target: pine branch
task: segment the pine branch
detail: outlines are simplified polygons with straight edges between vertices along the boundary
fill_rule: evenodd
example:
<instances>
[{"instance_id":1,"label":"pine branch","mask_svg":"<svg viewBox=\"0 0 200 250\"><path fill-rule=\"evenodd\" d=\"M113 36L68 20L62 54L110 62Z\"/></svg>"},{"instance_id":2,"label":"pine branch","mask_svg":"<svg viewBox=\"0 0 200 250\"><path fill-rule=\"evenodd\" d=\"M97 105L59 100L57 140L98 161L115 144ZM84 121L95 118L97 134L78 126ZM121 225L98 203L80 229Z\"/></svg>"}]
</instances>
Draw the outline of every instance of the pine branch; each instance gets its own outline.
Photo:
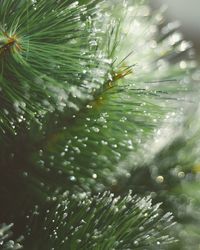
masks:
<instances>
[{"instance_id":1,"label":"pine branch","mask_svg":"<svg viewBox=\"0 0 200 250\"><path fill-rule=\"evenodd\" d=\"M154 40L154 34L145 32L147 23L150 21L150 25L155 26L156 21L152 16L152 20L143 20L140 16L135 18L141 23L141 29L126 34L127 25L132 22L133 12L126 9L125 21L111 21L109 15L105 13L105 25L112 23L111 27L106 30L109 35L101 44L100 50L106 51L106 57L112 62L109 77L103 72L101 88L97 90L96 95L92 92L95 98L79 111L73 112L68 115L61 115L54 112L51 119L43 120L43 129L31 127L31 130L27 136L22 130L22 135L11 140L10 147L5 147L1 150L2 158L1 166L6 175L2 174L2 181L5 185L15 178L20 184L22 175L22 183L29 183L27 189L41 197L51 194L52 190L59 189L63 192L67 189L90 190L94 188L97 192L106 188L116 189L118 184L118 177L129 177L133 161L127 161L129 154L134 158L134 166L140 166L140 159L148 158L148 151L152 158L155 153L146 149L153 147L145 144L150 141L153 145L154 136L162 125L165 117L172 118L180 115L179 110L185 100L190 88L187 83L180 81L185 78L185 69L180 69L179 64L165 67L160 67L160 51L166 51L166 45L163 40L160 42L158 51L153 49L149 46ZM140 61L141 68L133 67L131 75L128 66ZM139 50L138 46L143 42L147 42L143 50ZM174 51L179 45L167 48L168 51ZM74 95L78 96L79 92L75 86ZM172 79L175 77L180 80L167 81L166 78ZM130 52L133 47L140 53ZM41 1L42 6L41 11L45 8L45 3ZM188 61L188 72L190 69L190 61ZM76 80L81 84L81 78ZM94 76L99 79L99 75ZM11 180L6 181L6 177ZM20 191L19 196L23 196ZM139 153L142 148L142 154ZM132 45L127 41L131 41Z\"/></svg>"},{"instance_id":2,"label":"pine branch","mask_svg":"<svg viewBox=\"0 0 200 250\"><path fill-rule=\"evenodd\" d=\"M199 187L199 180L200 162L199 153L200 143L199 110L199 106L198 102L199 98L199 90L196 88L196 93L193 93L193 102L185 119L181 127L179 123L175 129L176 133L172 134L172 142L161 150L151 161L131 171L130 177L126 181L123 177L119 182L117 191L121 194L126 192L127 188L133 190L135 194L143 194L144 192L156 194L156 200L164 204L163 208L166 212L170 208L178 224L174 229L174 233L177 237L178 241L171 249L182 249L186 250L190 248L198 249L200 238L198 233L200 221L198 220L200 212L199 207L200 202L198 193Z\"/></svg>"},{"instance_id":3,"label":"pine branch","mask_svg":"<svg viewBox=\"0 0 200 250\"><path fill-rule=\"evenodd\" d=\"M61 110L65 107L70 105L76 108L77 96L74 96L74 91L81 93L79 99L87 99L90 94L92 89L98 88L102 80L100 74L96 75L94 80L94 70L97 66L102 72L107 70L108 64L102 62L102 55L100 60L97 55L98 33L94 31L94 23L99 21L96 17L97 7L78 5L76 3L51 1L47 3L45 0L35 1L23 1L1 0L0 21L1 25L0 34L0 54L1 70L0 81L1 91L0 99L2 110L0 116L1 126L1 131L5 133L7 130L18 131L14 128L19 125L22 121L37 120L45 115L48 111ZM87 85L82 83L87 81Z\"/></svg>"},{"instance_id":4,"label":"pine branch","mask_svg":"<svg viewBox=\"0 0 200 250\"><path fill-rule=\"evenodd\" d=\"M155 151L150 150L155 146L154 142L163 136L159 129L163 126L171 126L184 116L181 108L192 101L189 95L193 86L187 79L188 74L193 71L194 65L191 47L181 39L171 44L173 31L169 31L156 41L154 29L157 24L155 16L136 16L136 29L127 32L131 26L133 13L131 8L126 7L124 21L112 21L108 13L103 14L104 25L99 19L103 19L93 2L85 6L71 4L72 1L24 1L0 0L0 21L2 26L0 32L0 59L1 65L0 86L2 90L0 97L2 110L0 116L3 131L8 138L6 130L19 131L17 123L28 124L30 131L11 138L11 142L1 148L1 198L3 215L15 217L17 222L36 201L40 208L32 212L36 216L28 227L30 233L25 244L28 249L65 249L70 246L70 249L142 249L151 247L160 249L160 243L169 243L173 240L168 236L161 236L170 223L171 215L157 216L158 208L149 203L150 198L144 199L129 196L115 200L110 194L83 197L67 194L60 203L59 194L66 190L71 192L82 191L96 192L110 189L115 192L122 191L118 178L123 177L126 182L133 168L141 169L141 163L150 163L149 154L152 158L167 145L167 141ZM49 209L46 216L46 208L41 208L47 199L58 200ZM36 129L32 120L40 120L42 126ZM143 29L148 22L150 26L149 31ZM108 32L104 37L98 29ZM121 16L125 13L120 10L117 15ZM169 65L172 61L179 62L174 65ZM187 61L182 61L184 53ZM104 29L111 22L111 27ZM110 9L110 3L105 3ZM55 197L51 197L56 190ZM115 8L110 12L115 13Z\"/></svg>"},{"instance_id":5,"label":"pine branch","mask_svg":"<svg viewBox=\"0 0 200 250\"><path fill-rule=\"evenodd\" d=\"M139 57L140 53L128 53L127 49L132 47L126 41L132 41L133 34L139 44L143 42L144 38L139 31L122 36L118 35L123 33L132 16L130 12L123 22L115 22L111 25L108 38L104 40L107 45L107 55L112 61L112 69L108 78L110 80L104 82L104 88L96 95L94 100L87 104L86 108L81 109L78 113L74 113L69 117L65 117L60 123L60 116L54 117L55 125L51 122L48 123L47 128L44 132L42 142L38 141L37 146L39 149L33 157L34 170L27 170L26 173L36 179L40 178L40 182L38 182L38 190L49 185L63 189L59 183L65 183L67 189L75 188L86 190L94 189L101 190L107 187L116 188L118 177L126 178L133 167L141 166L143 161L148 161L163 148L159 148L154 152L149 148L153 149L154 139L162 138L161 127L172 126L183 116L181 109L184 105L190 105L190 96L193 87L192 80L184 83L185 76L189 77L189 73L179 67L179 64L171 65L167 65L168 56L163 64L167 67L160 67L160 56L157 51L153 51L149 46L145 46L145 48L141 53L143 57L140 61L144 67L139 70L135 67L131 68L125 65L130 65L130 59L132 63ZM172 53L174 50L179 48L179 44L174 45L174 48L166 47L165 41L160 41L159 47L159 51L167 50ZM150 34L145 33L146 37L145 41L151 42L154 37ZM193 70L193 66L190 66L190 60L188 60L188 71ZM166 39L171 39L174 33L169 33ZM153 18L152 25L155 25L156 21ZM129 155L131 155L130 161L127 160ZM123 47L128 47L122 51ZM146 29L146 20L144 26Z\"/></svg>"},{"instance_id":6,"label":"pine branch","mask_svg":"<svg viewBox=\"0 0 200 250\"><path fill-rule=\"evenodd\" d=\"M28 226L29 235L25 243L25 247L29 249L48 249L52 248L57 249L100 249L104 250L117 249L143 249L150 248L154 249L159 245L159 249L163 245L173 242L173 237L169 236L167 232L172 223L172 217L170 213L163 215L159 210L159 205L151 205L151 197L143 198L139 198L130 194L123 198L112 196L114 195L107 192L101 195L93 196L85 193L74 195L65 194L64 198L60 203L55 202L51 208L42 210L38 207L34 210L30 220L32 222Z\"/></svg>"}]
</instances>

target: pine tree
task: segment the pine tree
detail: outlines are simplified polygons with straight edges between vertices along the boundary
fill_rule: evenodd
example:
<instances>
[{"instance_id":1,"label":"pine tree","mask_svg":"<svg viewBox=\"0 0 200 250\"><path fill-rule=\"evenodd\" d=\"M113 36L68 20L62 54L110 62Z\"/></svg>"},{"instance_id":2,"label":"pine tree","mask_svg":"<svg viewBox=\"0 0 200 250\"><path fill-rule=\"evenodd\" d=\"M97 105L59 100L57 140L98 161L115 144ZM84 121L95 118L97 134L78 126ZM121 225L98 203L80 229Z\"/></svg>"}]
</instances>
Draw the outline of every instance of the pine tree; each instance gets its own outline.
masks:
<instances>
[{"instance_id":1,"label":"pine tree","mask_svg":"<svg viewBox=\"0 0 200 250\"><path fill-rule=\"evenodd\" d=\"M104 250L119 249L187 249L191 244L185 236L188 232L193 245L198 248L200 240L196 232L199 222L193 223L198 214L196 209L200 199L191 192L198 189L199 156L198 151L199 126L194 122L198 119L198 73L191 43L183 40L176 24L165 25L162 11L152 13L144 1L121 1L64 0L50 1L40 0L0 0L0 136L1 140L0 151L0 245L1 249L53 250L98 249ZM186 110L195 110L196 115L186 116ZM194 203L188 204L192 198Z\"/></svg>"}]
</instances>

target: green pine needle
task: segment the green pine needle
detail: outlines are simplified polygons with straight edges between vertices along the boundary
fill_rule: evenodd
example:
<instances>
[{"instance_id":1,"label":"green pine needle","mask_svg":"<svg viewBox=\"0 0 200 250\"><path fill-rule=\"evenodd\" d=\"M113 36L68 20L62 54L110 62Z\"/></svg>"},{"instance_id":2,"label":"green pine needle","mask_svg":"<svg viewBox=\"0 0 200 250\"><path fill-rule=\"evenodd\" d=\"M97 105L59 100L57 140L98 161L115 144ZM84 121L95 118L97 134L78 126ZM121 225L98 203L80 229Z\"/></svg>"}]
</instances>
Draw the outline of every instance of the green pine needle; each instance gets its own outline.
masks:
<instances>
[{"instance_id":1,"label":"green pine needle","mask_svg":"<svg viewBox=\"0 0 200 250\"><path fill-rule=\"evenodd\" d=\"M171 243L175 240L168 233L168 229L173 225L171 213L163 215L159 209L159 205L152 205L150 197L144 198L140 198L131 195L131 191L125 198L116 197L108 192L103 193L105 194L94 196L85 193L74 195L70 195L66 193L62 201L58 203L54 202L50 209L46 208L42 210L37 206L30 217L27 229L29 235L25 244L26 248L32 250L65 249L76 250L81 249L85 250L94 249L105 250L116 249L154 249L159 248L163 245Z\"/></svg>"},{"instance_id":2,"label":"green pine needle","mask_svg":"<svg viewBox=\"0 0 200 250\"><path fill-rule=\"evenodd\" d=\"M125 32L129 23L131 23L133 12L126 10L124 21L113 21L109 18L105 22L111 22L107 32L109 36L104 40L107 56L112 62L112 67L107 79L104 83L104 88L95 95L95 99L77 112L72 113L69 117L65 117L61 120L59 115L54 117L47 125L48 131L44 129L42 141L36 139L38 150L34 152L31 158L33 169L24 171L32 178L39 179L38 187L57 187L62 189L60 183L68 189L76 187L86 190L94 189L98 191L108 187L117 185L117 178L129 176L132 168L142 165L141 161L147 161L151 158L169 142L166 138L163 144L154 145L155 140L160 142L164 133L161 128L172 127L183 118L183 111L185 106L189 105L191 101L190 96L193 85L189 74L194 70L193 59L187 61L185 70L181 68L179 63L168 65L168 55L179 48L180 42L172 47L161 39L157 49L151 49L150 45L155 42L155 37L145 31L149 21L140 17L134 17L143 30ZM143 51L130 52L130 48L139 47L140 43L144 44ZM175 31L167 35L165 39L172 39ZM156 22L152 16L150 24L154 26ZM136 62L141 65L141 69L136 65L131 67ZM160 57L166 52L166 59L164 56ZM188 53L192 53L191 47ZM127 159L131 156L131 160Z\"/></svg>"},{"instance_id":3,"label":"green pine needle","mask_svg":"<svg viewBox=\"0 0 200 250\"><path fill-rule=\"evenodd\" d=\"M108 63L102 63L103 55L101 55L101 62L97 55L98 33L94 31L94 24L100 21L96 17L97 7L78 5L77 2L73 3L69 1L25 1L1 0L0 3L0 72L0 101L1 105L0 122L0 130L5 133L9 130L16 132L18 127L22 122L32 120L37 120L48 112L56 110L61 110L71 104L76 109L78 96L73 93L79 91L82 95L78 98L85 100L102 82L101 76L103 72L107 70ZM95 68L98 68L101 73L93 76Z\"/></svg>"},{"instance_id":4,"label":"green pine needle","mask_svg":"<svg viewBox=\"0 0 200 250\"><path fill-rule=\"evenodd\" d=\"M141 174L142 187L138 184L138 193L142 190L147 191L146 182L142 166L157 163L161 170L154 166L144 169L149 172L148 181L152 183L152 179L163 171L170 168L168 158L161 153L172 137L166 139L165 128L175 128L183 120L185 107L190 106L193 83L190 74L196 66L190 44L180 39L175 30L169 30L160 38L154 28L160 26L157 16L148 14L145 10L146 6L141 5L133 18L134 7L118 4L111 8L117 1L103 2L103 12L99 11L95 1L81 0L92 4L80 5L73 1L46 1L0 0L0 129L9 141L6 145L1 145L1 160L0 192L2 217L9 221L10 216L18 222L24 223L24 215L34 203L39 204L29 217L26 236L25 249L35 250L66 249L160 249L160 245L174 241L166 232L171 223L171 214L161 215L158 206L151 205L150 198L139 198L129 195L124 198L115 198L110 193L94 196L88 194L70 195L78 191L93 193L111 189L115 193L124 191L119 181L119 177L123 177L124 184L131 180L130 188L136 183L130 178L132 172L137 179L135 167ZM160 187L163 183L156 183L159 199L163 194ZM16 137L8 136L7 131L20 132ZM3 234L11 227L2 226ZM59 194L68 191L60 201ZM42 125L37 127L33 121L38 121ZM199 172L198 164L192 170ZM24 130L24 123L30 130ZM183 162L187 164L187 158L183 158ZM172 151L168 152L170 156L174 148L172 144ZM55 198L51 195L56 191Z\"/></svg>"}]
</instances>

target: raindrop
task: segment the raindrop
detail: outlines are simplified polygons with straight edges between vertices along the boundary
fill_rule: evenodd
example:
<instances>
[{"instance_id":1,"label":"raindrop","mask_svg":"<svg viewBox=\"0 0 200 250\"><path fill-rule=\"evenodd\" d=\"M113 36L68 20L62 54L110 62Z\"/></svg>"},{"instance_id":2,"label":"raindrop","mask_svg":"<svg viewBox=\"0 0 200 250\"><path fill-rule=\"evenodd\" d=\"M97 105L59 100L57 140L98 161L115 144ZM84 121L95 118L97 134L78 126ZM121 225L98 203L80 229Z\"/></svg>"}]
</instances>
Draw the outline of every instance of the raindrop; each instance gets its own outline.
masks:
<instances>
[{"instance_id":1,"label":"raindrop","mask_svg":"<svg viewBox=\"0 0 200 250\"><path fill-rule=\"evenodd\" d=\"M156 178L156 182L160 184L164 182L164 177L162 176L157 176Z\"/></svg>"},{"instance_id":2,"label":"raindrop","mask_svg":"<svg viewBox=\"0 0 200 250\"><path fill-rule=\"evenodd\" d=\"M77 181L76 180L76 177L74 176L70 176L70 180L73 182Z\"/></svg>"},{"instance_id":3,"label":"raindrop","mask_svg":"<svg viewBox=\"0 0 200 250\"><path fill-rule=\"evenodd\" d=\"M97 178L97 174L93 174L92 177L92 178L96 179Z\"/></svg>"},{"instance_id":4,"label":"raindrop","mask_svg":"<svg viewBox=\"0 0 200 250\"><path fill-rule=\"evenodd\" d=\"M92 127L92 129L95 133L99 133L100 129L96 127Z\"/></svg>"}]
</instances>

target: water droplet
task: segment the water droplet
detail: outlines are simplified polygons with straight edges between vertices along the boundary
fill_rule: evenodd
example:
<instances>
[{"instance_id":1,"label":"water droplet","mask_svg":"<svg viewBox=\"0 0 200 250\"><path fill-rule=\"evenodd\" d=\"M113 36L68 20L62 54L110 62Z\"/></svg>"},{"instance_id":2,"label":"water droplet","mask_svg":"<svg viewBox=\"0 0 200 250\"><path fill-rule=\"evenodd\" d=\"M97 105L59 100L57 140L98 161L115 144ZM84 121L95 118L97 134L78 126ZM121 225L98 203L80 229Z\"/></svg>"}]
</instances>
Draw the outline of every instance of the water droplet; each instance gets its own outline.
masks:
<instances>
[{"instance_id":1,"label":"water droplet","mask_svg":"<svg viewBox=\"0 0 200 250\"><path fill-rule=\"evenodd\" d=\"M95 133L99 133L100 129L96 127L92 127L92 129Z\"/></svg>"},{"instance_id":2,"label":"water droplet","mask_svg":"<svg viewBox=\"0 0 200 250\"><path fill-rule=\"evenodd\" d=\"M74 176L70 176L70 180L73 182L77 181L76 180L76 177Z\"/></svg>"},{"instance_id":3,"label":"water droplet","mask_svg":"<svg viewBox=\"0 0 200 250\"><path fill-rule=\"evenodd\" d=\"M160 184L164 182L164 177L162 176L157 176L156 178L156 182Z\"/></svg>"},{"instance_id":4,"label":"water droplet","mask_svg":"<svg viewBox=\"0 0 200 250\"><path fill-rule=\"evenodd\" d=\"M93 174L92 177L92 178L96 179L97 178L97 174Z\"/></svg>"}]
</instances>

